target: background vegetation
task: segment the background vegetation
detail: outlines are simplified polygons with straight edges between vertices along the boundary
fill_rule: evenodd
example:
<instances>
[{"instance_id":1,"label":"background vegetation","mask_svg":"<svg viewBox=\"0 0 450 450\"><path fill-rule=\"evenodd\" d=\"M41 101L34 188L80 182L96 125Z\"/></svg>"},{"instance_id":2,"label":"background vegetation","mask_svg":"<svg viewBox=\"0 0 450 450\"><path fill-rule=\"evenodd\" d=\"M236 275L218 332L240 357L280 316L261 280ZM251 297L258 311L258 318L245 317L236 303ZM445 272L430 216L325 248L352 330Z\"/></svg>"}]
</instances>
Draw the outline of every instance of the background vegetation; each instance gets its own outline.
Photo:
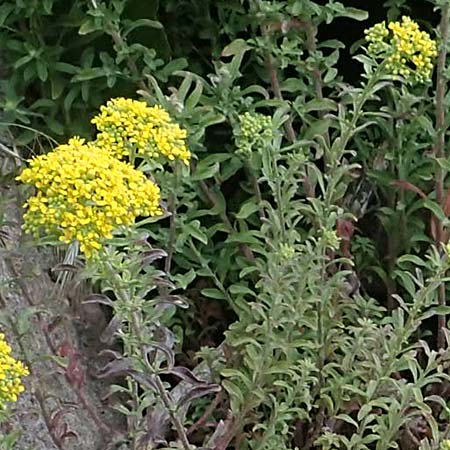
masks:
<instances>
[{"instance_id":1,"label":"background vegetation","mask_svg":"<svg viewBox=\"0 0 450 450\"><path fill-rule=\"evenodd\" d=\"M187 145L192 155L189 163L142 157L135 165L161 188L163 217L138 217L134 226L119 227L112 240L105 241L99 258L85 258L76 242L62 247L50 232L13 242L8 208L3 208L0 235L4 259L27 258L32 247L52 248L52 295L42 296L16 314L8 314L6 291L20 280L1 276L2 332L17 343L15 351L32 373L24 381L28 394L39 398L39 409L54 395L42 389L41 361L48 360L74 391L75 404L99 435L97 441L83 441L82 432L70 426L66 406L57 401L46 411L48 432L56 448L71 449L80 441L84 448L148 449L152 448L257 449L444 449L450 445L448 294L448 232L450 204L448 149L449 99L447 87L450 1L391 0L365 5L355 1L172 0L143 2L136 0L3 0L0 5L0 112L3 200L20 203L34 191L14 181L31 157L49 152L75 135L95 143L96 131L90 120L110 98L127 97L162 106L187 133ZM430 74L418 83L407 75L420 73L416 63L398 62L407 72L396 71L368 50L364 31L377 23L398 21L408 15L438 43ZM21 434L7 431L21 400L4 412L0 448L26 448ZM39 330L48 345L42 352L23 343L31 329ZM67 334L64 322L77 323L76 335ZM100 403L90 390L94 384L106 400Z\"/></svg>"}]
</instances>

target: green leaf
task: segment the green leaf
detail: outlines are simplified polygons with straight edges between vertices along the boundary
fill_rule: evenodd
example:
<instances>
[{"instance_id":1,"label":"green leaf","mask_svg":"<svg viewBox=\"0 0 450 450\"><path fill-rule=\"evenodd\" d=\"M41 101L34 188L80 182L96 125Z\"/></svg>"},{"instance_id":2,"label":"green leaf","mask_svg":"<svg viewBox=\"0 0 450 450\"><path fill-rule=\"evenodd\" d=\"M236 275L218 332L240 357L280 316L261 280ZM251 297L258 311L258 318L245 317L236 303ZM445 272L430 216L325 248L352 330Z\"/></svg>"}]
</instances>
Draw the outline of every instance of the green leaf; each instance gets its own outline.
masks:
<instances>
[{"instance_id":1,"label":"green leaf","mask_svg":"<svg viewBox=\"0 0 450 450\"><path fill-rule=\"evenodd\" d=\"M336 419L341 420L348 423L352 425L356 428L358 428L358 423L348 415L346 414L340 414L336 416Z\"/></svg>"},{"instance_id":2,"label":"green leaf","mask_svg":"<svg viewBox=\"0 0 450 450\"><path fill-rule=\"evenodd\" d=\"M173 280L178 288L185 290L195 279L196 277L196 273L195 271L192 267L189 271L183 274L177 274L173 276L172 277Z\"/></svg>"},{"instance_id":3,"label":"green leaf","mask_svg":"<svg viewBox=\"0 0 450 450\"><path fill-rule=\"evenodd\" d=\"M421 314L420 318L422 321L434 316L439 315L450 315L450 306L440 305L442 306L437 306L433 307Z\"/></svg>"},{"instance_id":4,"label":"green leaf","mask_svg":"<svg viewBox=\"0 0 450 450\"><path fill-rule=\"evenodd\" d=\"M228 45L222 50L222 56L225 57L242 54L243 53L251 48L244 39L236 39Z\"/></svg>"},{"instance_id":5,"label":"green leaf","mask_svg":"<svg viewBox=\"0 0 450 450\"><path fill-rule=\"evenodd\" d=\"M429 199L427 199L423 201L423 203L424 207L430 210L438 219L442 221L448 220L439 204Z\"/></svg>"},{"instance_id":6,"label":"green leaf","mask_svg":"<svg viewBox=\"0 0 450 450\"><path fill-rule=\"evenodd\" d=\"M292 93L297 92L301 90L303 86L302 81L297 78L287 78L282 82L280 86L280 90L283 92L287 92Z\"/></svg>"},{"instance_id":7,"label":"green leaf","mask_svg":"<svg viewBox=\"0 0 450 450\"><path fill-rule=\"evenodd\" d=\"M64 130L63 126L60 121L53 119L55 118L49 117L45 117L45 121L47 125L50 129L53 132L58 135L62 135L64 134Z\"/></svg>"},{"instance_id":8,"label":"green leaf","mask_svg":"<svg viewBox=\"0 0 450 450\"><path fill-rule=\"evenodd\" d=\"M168 62L163 68L158 71L155 75L164 82L166 82L169 76L175 75L175 72L181 71L187 67L188 65L186 58L177 58Z\"/></svg>"},{"instance_id":9,"label":"green leaf","mask_svg":"<svg viewBox=\"0 0 450 450\"><path fill-rule=\"evenodd\" d=\"M329 83L334 80L336 76L338 73L337 69L333 68L330 68L325 75L323 81L325 84Z\"/></svg>"},{"instance_id":10,"label":"green leaf","mask_svg":"<svg viewBox=\"0 0 450 450\"><path fill-rule=\"evenodd\" d=\"M316 121L305 130L305 134L302 138L306 140L309 140L314 138L315 137L320 136L326 133L328 130L331 124L331 119L321 119Z\"/></svg>"},{"instance_id":11,"label":"green leaf","mask_svg":"<svg viewBox=\"0 0 450 450\"><path fill-rule=\"evenodd\" d=\"M229 287L230 294L235 295L248 295L255 296L255 294L251 289L244 285L240 284L234 284Z\"/></svg>"},{"instance_id":12,"label":"green leaf","mask_svg":"<svg viewBox=\"0 0 450 450\"><path fill-rule=\"evenodd\" d=\"M164 28L161 22L154 20L143 18L142 19L138 19L136 20L130 21L128 25L124 27L123 36L125 37L136 28L145 27L147 27L157 29L162 29Z\"/></svg>"},{"instance_id":13,"label":"green leaf","mask_svg":"<svg viewBox=\"0 0 450 450\"><path fill-rule=\"evenodd\" d=\"M313 99L305 104L303 108L304 112L319 111L334 111L338 108L336 104L333 100L329 99Z\"/></svg>"},{"instance_id":14,"label":"green leaf","mask_svg":"<svg viewBox=\"0 0 450 450\"><path fill-rule=\"evenodd\" d=\"M201 290L201 294L206 297L215 299L220 300L226 300L226 298L225 294L218 289L214 288L205 288Z\"/></svg>"},{"instance_id":15,"label":"green leaf","mask_svg":"<svg viewBox=\"0 0 450 450\"><path fill-rule=\"evenodd\" d=\"M426 267L427 263L417 256L415 255L406 254L408 255L403 255L398 258L396 262L397 262L397 265L400 265L404 263L411 263L417 266Z\"/></svg>"},{"instance_id":16,"label":"green leaf","mask_svg":"<svg viewBox=\"0 0 450 450\"><path fill-rule=\"evenodd\" d=\"M186 235L191 236L195 239L206 245L208 241L208 239L206 235L200 228L200 222L197 220L195 220L191 222L183 225L183 233L188 234Z\"/></svg>"},{"instance_id":17,"label":"green leaf","mask_svg":"<svg viewBox=\"0 0 450 450\"><path fill-rule=\"evenodd\" d=\"M52 7L54 3L54 0L44 0L43 3L43 8L46 14L50 15L52 12Z\"/></svg>"},{"instance_id":18,"label":"green leaf","mask_svg":"<svg viewBox=\"0 0 450 450\"><path fill-rule=\"evenodd\" d=\"M91 80L97 78L104 77L105 73L103 68L97 67L99 68L84 68L79 71L78 74L73 77L72 77L71 81L74 82L78 82Z\"/></svg>"},{"instance_id":19,"label":"green leaf","mask_svg":"<svg viewBox=\"0 0 450 450\"><path fill-rule=\"evenodd\" d=\"M359 421L363 420L370 412L373 408L374 407L370 404L365 404L364 403L358 412L357 419Z\"/></svg>"},{"instance_id":20,"label":"green leaf","mask_svg":"<svg viewBox=\"0 0 450 450\"><path fill-rule=\"evenodd\" d=\"M89 34L93 32L98 30L99 28L95 21L92 17L88 17L81 25L78 30L78 34L83 35Z\"/></svg>"},{"instance_id":21,"label":"green leaf","mask_svg":"<svg viewBox=\"0 0 450 450\"><path fill-rule=\"evenodd\" d=\"M202 163L209 165L213 163L221 163L230 159L233 155L229 153L214 153L207 156L201 160L201 164Z\"/></svg>"},{"instance_id":22,"label":"green leaf","mask_svg":"<svg viewBox=\"0 0 450 450\"><path fill-rule=\"evenodd\" d=\"M241 407L244 403L244 397L241 391L237 385L228 379L227 379L222 381L222 385L230 396L231 410L232 412L236 413L240 411Z\"/></svg>"},{"instance_id":23,"label":"green leaf","mask_svg":"<svg viewBox=\"0 0 450 450\"><path fill-rule=\"evenodd\" d=\"M203 162L205 161L201 161L196 167L196 168L192 176L191 175L191 180L196 181L204 180L207 179L211 178L216 175L219 171L220 167L219 163L213 163L212 165L208 165Z\"/></svg>"},{"instance_id":24,"label":"green leaf","mask_svg":"<svg viewBox=\"0 0 450 450\"><path fill-rule=\"evenodd\" d=\"M398 277L401 281L400 285L401 284L411 296L414 296L416 292L416 288L414 282L412 274L408 272L401 270L395 270L394 273L395 277Z\"/></svg>"},{"instance_id":25,"label":"green leaf","mask_svg":"<svg viewBox=\"0 0 450 450\"><path fill-rule=\"evenodd\" d=\"M0 27L3 26L6 21L6 20L10 14L14 11L15 7L14 4L11 4L5 3L1 5L0 6Z\"/></svg>"},{"instance_id":26,"label":"green leaf","mask_svg":"<svg viewBox=\"0 0 450 450\"><path fill-rule=\"evenodd\" d=\"M37 73L39 78L42 82L45 82L47 80L48 76L48 71L46 63L39 59L36 62Z\"/></svg>"},{"instance_id":27,"label":"green leaf","mask_svg":"<svg viewBox=\"0 0 450 450\"><path fill-rule=\"evenodd\" d=\"M55 74L51 79L51 97L53 101L59 97L60 97L61 93L62 93L65 86L65 83L63 79L57 74Z\"/></svg>"},{"instance_id":28,"label":"green leaf","mask_svg":"<svg viewBox=\"0 0 450 450\"><path fill-rule=\"evenodd\" d=\"M368 19L369 15L367 11L352 7L346 7L345 10L345 17L346 17L359 21L364 21Z\"/></svg>"},{"instance_id":29,"label":"green leaf","mask_svg":"<svg viewBox=\"0 0 450 450\"><path fill-rule=\"evenodd\" d=\"M442 168L450 172L450 161L446 158L435 158L435 159Z\"/></svg>"},{"instance_id":30,"label":"green leaf","mask_svg":"<svg viewBox=\"0 0 450 450\"><path fill-rule=\"evenodd\" d=\"M193 91L186 100L185 105L186 109L188 110L192 110L198 103L202 94L203 90L203 84L200 80L196 80L196 85Z\"/></svg>"},{"instance_id":31,"label":"green leaf","mask_svg":"<svg viewBox=\"0 0 450 450\"><path fill-rule=\"evenodd\" d=\"M236 243L257 244L261 244L261 241L255 237L255 236L257 232L253 231L246 231L242 232L234 233L233 234L229 236L225 242L228 243Z\"/></svg>"},{"instance_id":32,"label":"green leaf","mask_svg":"<svg viewBox=\"0 0 450 450\"><path fill-rule=\"evenodd\" d=\"M237 219L244 220L256 212L260 210L260 206L256 204L253 200L249 200L242 205L239 211L235 216Z\"/></svg>"},{"instance_id":33,"label":"green leaf","mask_svg":"<svg viewBox=\"0 0 450 450\"><path fill-rule=\"evenodd\" d=\"M53 68L56 70L64 73L75 74L79 71L78 67L74 65L62 62L58 62L53 65Z\"/></svg>"},{"instance_id":34,"label":"green leaf","mask_svg":"<svg viewBox=\"0 0 450 450\"><path fill-rule=\"evenodd\" d=\"M14 69L17 69L34 59L34 55L32 55L28 54L18 59L13 65Z\"/></svg>"}]
</instances>

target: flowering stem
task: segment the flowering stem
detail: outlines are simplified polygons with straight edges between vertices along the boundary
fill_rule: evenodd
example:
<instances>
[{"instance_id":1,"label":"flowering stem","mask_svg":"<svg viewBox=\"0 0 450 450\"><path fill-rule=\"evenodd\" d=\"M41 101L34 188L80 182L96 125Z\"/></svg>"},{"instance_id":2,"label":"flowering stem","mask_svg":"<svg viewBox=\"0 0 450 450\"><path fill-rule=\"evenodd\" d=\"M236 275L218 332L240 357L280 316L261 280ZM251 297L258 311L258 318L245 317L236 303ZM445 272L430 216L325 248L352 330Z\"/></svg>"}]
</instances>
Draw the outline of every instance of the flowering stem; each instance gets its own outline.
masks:
<instances>
[{"instance_id":1,"label":"flowering stem","mask_svg":"<svg viewBox=\"0 0 450 450\"><path fill-rule=\"evenodd\" d=\"M441 39L441 43L439 51L437 66L436 107L436 139L434 151L435 158L443 158L445 154L444 149L445 145L446 119L444 102L447 79L445 74L446 68L447 47L449 39L450 6L448 1L443 7L440 25ZM443 198L444 182L446 174L443 168L436 161L435 170L435 178L436 200L442 206ZM445 344L445 337L444 330L446 326L446 315L438 315L438 333L437 342L438 348L443 348ZM435 242L438 249L443 241L443 222L436 217L436 231ZM443 282L439 285L438 296L438 302L441 306L446 304L445 283Z\"/></svg>"},{"instance_id":2,"label":"flowering stem","mask_svg":"<svg viewBox=\"0 0 450 450\"><path fill-rule=\"evenodd\" d=\"M273 57L269 54L267 58L266 66L270 77L272 90L276 98L282 101L284 101L281 90L276 63ZM293 126L292 118L290 117L285 123L285 127L286 135L288 139L291 143L294 143L296 139L296 135ZM263 36L268 36L268 30L267 26L261 26L261 32Z\"/></svg>"},{"instance_id":3,"label":"flowering stem","mask_svg":"<svg viewBox=\"0 0 450 450\"><path fill-rule=\"evenodd\" d=\"M184 427L176 413L176 409L161 379L155 371L153 377L160 397L164 406L167 410L181 442L184 450L190 450L190 445L187 437L185 428ZM140 312L134 312L132 315L132 323L134 330L134 332L138 340L138 345L140 349L141 357L144 361L146 357L144 346L145 341L144 341L141 330L141 325L142 321L140 316Z\"/></svg>"},{"instance_id":4,"label":"flowering stem","mask_svg":"<svg viewBox=\"0 0 450 450\"><path fill-rule=\"evenodd\" d=\"M271 54L268 54L266 64L267 71L270 77L272 90L276 98L282 101L285 101L282 94L278 75L278 71L275 60ZM291 117L289 117L284 126L287 139L292 143L295 143L296 139L296 134L293 125L293 121ZM315 195L310 182L308 175L305 175L303 182L305 192L308 197L314 197ZM265 26L261 26L261 32L263 36L267 37L269 34L269 27Z\"/></svg>"},{"instance_id":5,"label":"flowering stem","mask_svg":"<svg viewBox=\"0 0 450 450\"><path fill-rule=\"evenodd\" d=\"M170 417L174 427L182 444L183 450L190 450L191 447L188 440L184 426L176 413L176 409L159 375L151 368L154 381L160 398ZM128 318L133 335L137 337L137 343L136 347L131 349L132 356L140 356L143 361L147 360L147 356L145 352L145 340L142 333L142 322L141 310L136 310L131 313ZM133 293L128 291L123 286L123 281L120 277L108 261L106 265L112 278L112 283L115 287L114 291L118 298L118 300L123 302L129 306L131 304Z\"/></svg>"}]
</instances>

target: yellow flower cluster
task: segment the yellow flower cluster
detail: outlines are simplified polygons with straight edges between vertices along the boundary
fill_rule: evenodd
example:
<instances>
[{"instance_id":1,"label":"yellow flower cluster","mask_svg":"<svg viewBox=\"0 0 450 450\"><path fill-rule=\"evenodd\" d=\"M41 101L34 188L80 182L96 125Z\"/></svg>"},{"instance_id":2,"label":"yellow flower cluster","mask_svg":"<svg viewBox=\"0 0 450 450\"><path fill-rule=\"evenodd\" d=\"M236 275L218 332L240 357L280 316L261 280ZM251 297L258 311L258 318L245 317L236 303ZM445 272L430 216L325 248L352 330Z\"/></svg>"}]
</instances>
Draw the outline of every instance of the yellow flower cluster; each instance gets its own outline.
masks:
<instances>
[{"instance_id":1,"label":"yellow flower cluster","mask_svg":"<svg viewBox=\"0 0 450 450\"><path fill-rule=\"evenodd\" d=\"M24 366L22 362L15 360L11 355L11 346L6 342L4 333L0 333L0 408L3 409L6 405L7 402L13 402L17 401L18 395L24 391L24 387L21 381L21 377L29 375L28 369Z\"/></svg>"},{"instance_id":2,"label":"yellow flower cluster","mask_svg":"<svg viewBox=\"0 0 450 450\"><path fill-rule=\"evenodd\" d=\"M257 113L246 112L239 116L239 126L234 132L236 140L237 152L243 154L247 154L247 156L251 153L253 149L264 146L267 142L269 140L273 138L272 117Z\"/></svg>"},{"instance_id":3,"label":"yellow flower cluster","mask_svg":"<svg viewBox=\"0 0 450 450\"><path fill-rule=\"evenodd\" d=\"M400 75L408 81L415 82L424 82L430 79L433 67L433 60L437 55L437 46L435 41L431 39L429 34L424 31L420 31L417 23L407 16L403 16L400 22L390 22L387 27L384 22L374 25L372 28L365 30L366 37L366 41L369 42L368 53L374 57L380 57L385 58L387 70L395 75Z\"/></svg>"},{"instance_id":4,"label":"yellow flower cluster","mask_svg":"<svg viewBox=\"0 0 450 450\"><path fill-rule=\"evenodd\" d=\"M186 131L177 124L172 122L168 113L160 106L149 107L145 102L122 98L108 100L107 105L100 108L101 113L92 119L98 130L96 146L108 150L116 157L120 159L126 156L132 160L137 156L154 158L162 156L172 160L178 159L188 164L191 154L186 146Z\"/></svg>"},{"instance_id":5,"label":"yellow flower cluster","mask_svg":"<svg viewBox=\"0 0 450 450\"><path fill-rule=\"evenodd\" d=\"M25 230L37 236L42 229L48 235L57 236L63 243L70 243L76 240L80 243L80 249L87 257L91 257L102 245L103 239L110 239L115 228L131 225L137 216L154 216L162 214L159 204L160 198L160 191L158 186L146 178L144 174L127 163L114 158L106 149L100 148L93 142L85 143L83 139L73 138L67 144L61 145L48 154L39 156L31 160L29 168L25 169L17 179L36 187L37 193L26 202Z\"/></svg>"}]
</instances>

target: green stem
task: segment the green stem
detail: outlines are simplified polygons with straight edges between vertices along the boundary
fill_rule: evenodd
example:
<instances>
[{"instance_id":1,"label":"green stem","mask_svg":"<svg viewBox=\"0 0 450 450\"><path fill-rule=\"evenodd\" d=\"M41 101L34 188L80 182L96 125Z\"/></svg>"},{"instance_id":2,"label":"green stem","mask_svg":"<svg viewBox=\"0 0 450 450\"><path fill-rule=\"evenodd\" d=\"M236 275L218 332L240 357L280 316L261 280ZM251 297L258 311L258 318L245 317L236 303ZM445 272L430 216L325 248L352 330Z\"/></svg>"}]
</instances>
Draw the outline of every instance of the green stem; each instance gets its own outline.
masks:
<instances>
[{"instance_id":1,"label":"green stem","mask_svg":"<svg viewBox=\"0 0 450 450\"><path fill-rule=\"evenodd\" d=\"M170 274L175 245L176 233L176 220L177 200L178 174L178 166L175 162L174 167L174 182L169 196L168 205L168 210L170 214L168 245L167 248L167 256L165 262L165 270L166 274Z\"/></svg>"},{"instance_id":2,"label":"green stem","mask_svg":"<svg viewBox=\"0 0 450 450\"><path fill-rule=\"evenodd\" d=\"M182 444L183 450L190 450L191 448L184 427L176 413L176 409L171 400L158 374L153 370L153 380L157 388L158 394L171 419L173 425ZM142 334L142 323L141 310L135 310L130 315L128 319L132 332L137 339L137 344L136 348L132 348L130 354L133 356L139 356L144 362L147 358L145 351L145 340ZM123 281L121 277L114 270L109 261L105 263L111 276L112 284L118 300L129 306L132 300L133 293L129 293L122 287Z\"/></svg>"}]
</instances>

